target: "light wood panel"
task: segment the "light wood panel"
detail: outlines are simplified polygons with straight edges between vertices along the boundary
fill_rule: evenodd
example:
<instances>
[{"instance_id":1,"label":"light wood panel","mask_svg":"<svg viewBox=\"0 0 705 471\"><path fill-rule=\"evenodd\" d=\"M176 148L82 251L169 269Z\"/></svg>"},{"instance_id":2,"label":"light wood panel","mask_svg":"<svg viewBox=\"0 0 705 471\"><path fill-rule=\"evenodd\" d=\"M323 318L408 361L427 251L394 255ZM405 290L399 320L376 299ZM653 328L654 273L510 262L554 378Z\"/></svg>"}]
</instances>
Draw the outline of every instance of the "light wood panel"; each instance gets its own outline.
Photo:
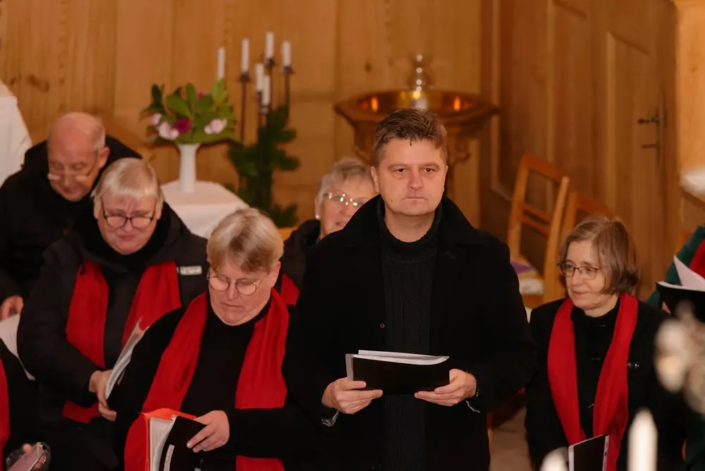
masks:
<instances>
[{"instance_id":1,"label":"light wood panel","mask_svg":"<svg viewBox=\"0 0 705 471\"><path fill-rule=\"evenodd\" d=\"M288 150L302 160L299 171L276 176L275 197L281 204L298 203L300 219L313 217L313 200L319 178L328 170L333 161L352 152L352 132L348 124L334 114L333 103L356 94L390 88L403 88L410 71L409 55L419 52L432 55L437 87L477 93L480 89L481 30L480 25L482 0L445 0L441 5L431 0L148 0L5 0L0 2L0 77L19 99L20 107L35 142L43 139L51 122L68 110L100 110L113 114L114 122L142 137L147 123L138 121L139 111L148 104L151 84L164 84L168 92L189 80L199 89L208 89L215 79L217 47L227 47L226 78L238 117L242 104L239 90L240 40L249 37L253 64L263 50L265 31L274 31L277 56L283 39L291 41L293 66L291 123L299 134ZM236 175L225 154L225 145L201 149L197 162L198 178L226 183L236 181ZM178 158L174 148L157 149L151 161L163 182L177 178ZM476 144L470 152L476 157L456 171L463 189L478 188L478 149ZM461 207L469 208L478 195L469 190L455 195ZM247 99L249 124L256 119L252 92ZM250 124L246 140L252 141L256 130ZM274 96L283 99L280 89Z\"/></svg>"},{"instance_id":2,"label":"light wood panel","mask_svg":"<svg viewBox=\"0 0 705 471\"><path fill-rule=\"evenodd\" d=\"M500 68L500 74L483 75L483 79L496 81L489 88L498 89L503 112L498 132L491 145L499 149L487 154L492 162L483 169L483 177L492 180L484 189L482 197L501 201L512 184L520 156L527 152L542 156L562 168L571 179L571 188L596 198L615 209L635 237L642 269L641 295L653 290L653 283L662 277L669 257L664 248L675 233L668 227L669 211L676 211L667 174L676 159L675 134L667 128L661 137L656 125L636 123L658 114L662 102L667 110L674 110L675 87L673 77L675 18L673 4L664 0L503 0L498 13L501 45L491 58ZM483 217L492 233L502 234L502 220L507 213L496 206L488 208ZM532 263L539 263L543 256L540 241L530 241L522 250ZM547 204L553 194L543 185L529 186L529 196ZM650 146L662 138L660 155Z\"/></svg>"}]
</instances>

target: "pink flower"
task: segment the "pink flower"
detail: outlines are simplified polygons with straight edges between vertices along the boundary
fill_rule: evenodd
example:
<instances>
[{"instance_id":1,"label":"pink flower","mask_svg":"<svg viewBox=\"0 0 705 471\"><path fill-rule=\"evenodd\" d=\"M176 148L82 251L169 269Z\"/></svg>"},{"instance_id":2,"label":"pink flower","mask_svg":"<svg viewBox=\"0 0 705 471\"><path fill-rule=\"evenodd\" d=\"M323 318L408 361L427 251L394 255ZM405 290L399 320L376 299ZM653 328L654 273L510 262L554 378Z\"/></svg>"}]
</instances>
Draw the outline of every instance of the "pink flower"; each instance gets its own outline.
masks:
<instances>
[{"instance_id":1,"label":"pink flower","mask_svg":"<svg viewBox=\"0 0 705 471\"><path fill-rule=\"evenodd\" d=\"M227 119L214 119L206 126L204 130L206 134L219 134L224 130L227 125Z\"/></svg>"},{"instance_id":2,"label":"pink flower","mask_svg":"<svg viewBox=\"0 0 705 471\"><path fill-rule=\"evenodd\" d=\"M152 126L158 126L160 123L162 116L160 113L154 113L156 114L152 114L150 120Z\"/></svg>"},{"instance_id":3,"label":"pink flower","mask_svg":"<svg viewBox=\"0 0 705 471\"><path fill-rule=\"evenodd\" d=\"M180 133L175 129L173 129L169 123L165 121L160 124L157 128L159 136L164 139L169 140L173 140L178 137Z\"/></svg>"},{"instance_id":4,"label":"pink flower","mask_svg":"<svg viewBox=\"0 0 705 471\"><path fill-rule=\"evenodd\" d=\"M197 98L201 98L207 95L207 93L205 92L198 92L197 96L199 97Z\"/></svg>"},{"instance_id":5,"label":"pink flower","mask_svg":"<svg viewBox=\"0 0 705 471\"><path fill-rule=\"evenodd\" d=\"M191 128L191 122L188 118L183 118L176 121L174 127L180 134L184 134L189 132Z\"/></svg>"}]
</instances>

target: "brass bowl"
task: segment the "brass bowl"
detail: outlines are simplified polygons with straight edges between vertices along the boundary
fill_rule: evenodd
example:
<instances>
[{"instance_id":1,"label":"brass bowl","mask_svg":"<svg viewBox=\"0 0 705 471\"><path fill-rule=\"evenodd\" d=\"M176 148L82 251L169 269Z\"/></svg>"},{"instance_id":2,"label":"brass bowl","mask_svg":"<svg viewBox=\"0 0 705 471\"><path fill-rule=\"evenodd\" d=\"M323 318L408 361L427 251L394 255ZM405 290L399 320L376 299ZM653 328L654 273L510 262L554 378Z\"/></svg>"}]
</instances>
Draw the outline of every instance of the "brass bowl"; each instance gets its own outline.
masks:
<instances>
[{"instance_id":1,"label":"brass bowl","mask_svg":"<svg viewBox=\"0 0 705 471\"><path fill-rule=\"evenodd\" d=\"M394 111L409 107L425 108L435 112L440 116L446 126L458 125L462 127L464 132L474 132L480 129L488 119L499 111L497 107L486 101L478 95L456 92L435 90L425 91L389 90L361 95L335 104L335 110L354 126L362 124L377 124Z\"/></svg>"}]
</instances>

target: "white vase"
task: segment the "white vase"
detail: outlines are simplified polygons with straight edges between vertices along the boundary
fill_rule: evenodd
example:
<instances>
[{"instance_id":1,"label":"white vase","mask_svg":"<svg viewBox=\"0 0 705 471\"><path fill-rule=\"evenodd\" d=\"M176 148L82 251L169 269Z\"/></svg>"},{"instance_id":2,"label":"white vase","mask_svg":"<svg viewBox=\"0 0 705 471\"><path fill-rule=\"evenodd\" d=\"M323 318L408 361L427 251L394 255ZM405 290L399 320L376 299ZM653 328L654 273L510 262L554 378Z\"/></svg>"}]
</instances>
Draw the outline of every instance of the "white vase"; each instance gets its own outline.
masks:
<instances>
[{"instance_id":1,"label":"white vase","mask_svg":"<svg viewBox=\"0 0 705 471\"><path fill-rule=\"evenodd\" d=\"M179 180L180 186L180 191L183 193L193 193L196 180L196 156L200 144L178 144L180 155Z\"/></svg>"}]
</instances>

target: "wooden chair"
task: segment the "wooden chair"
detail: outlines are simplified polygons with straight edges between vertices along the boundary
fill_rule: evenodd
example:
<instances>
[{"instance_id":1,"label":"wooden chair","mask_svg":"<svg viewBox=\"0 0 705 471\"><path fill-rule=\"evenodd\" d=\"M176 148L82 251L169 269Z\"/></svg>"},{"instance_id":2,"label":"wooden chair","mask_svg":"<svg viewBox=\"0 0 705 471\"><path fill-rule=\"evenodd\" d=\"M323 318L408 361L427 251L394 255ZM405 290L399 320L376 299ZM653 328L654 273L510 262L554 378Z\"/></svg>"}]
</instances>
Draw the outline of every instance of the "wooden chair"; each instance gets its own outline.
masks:
<instances>
[{"instance_id":1,"label":"wooden chair","mask_svg":"<svg viewBox=\"0 0 705 471\"><path fill-rule=\"evenodd\" d=\"M522 229L524 225L536 230L547 238L544 261L543 271L541 275L535 270L520 274L520 284L523 279L539 280L537 284L543 283L542 288L532 293L523 294L524 303L527 307L532 308L557 298L558 277L557 256L561 233L561 223L569 186L569 177L564 174L561 169L546 160L526 153L521 159L516 179L509 218L507 241L513 261L525 265L530 265L526 259L521 254L521 243ZM530 172L535 172L558 186L552 212L548 212L527 203L526 196L528 181Z\"/></svg>"},{"instance_id":2,"label":"wooden chair","mask_svg":"<svg viewBox=\"0 0 705 471\"><path fill-rule=\"evenodd\" d=\"M582 213L591 216L604 216L611 220L618 219L617 214L610 208L602 202L576 191L570 193L567 199L562 231L561 240L565 239L573 229L578 222L578 215Z\"/></svg>"},{"instance_id":3,"label":"wooden chair","mask_svg":"<svg viewBox=\"0 0 705 471\"><path fill-rule=\"evenodd\" d=\"M278 230L283 240L285 241L289 238L291 234L296 228L294 227L288 227L286 228L278 228Z\"/></svg>"},{"instance_id":4,"label":"wooden chair","mask_svg":"<svg viewBox=\"0 0 705 471\"><path fill-rule=\"evenodd\" d=\"M588 216L603 216L611 220L615 220L619 218L614 211L602 202L586 195L585 194L573 191L568 195L561 234L561 243L569 235L579 221L579 215L584 214ZM565 289L559 280L557 285L556 292L561 298L566 295Z\"/></svg>"}]
</instances>

